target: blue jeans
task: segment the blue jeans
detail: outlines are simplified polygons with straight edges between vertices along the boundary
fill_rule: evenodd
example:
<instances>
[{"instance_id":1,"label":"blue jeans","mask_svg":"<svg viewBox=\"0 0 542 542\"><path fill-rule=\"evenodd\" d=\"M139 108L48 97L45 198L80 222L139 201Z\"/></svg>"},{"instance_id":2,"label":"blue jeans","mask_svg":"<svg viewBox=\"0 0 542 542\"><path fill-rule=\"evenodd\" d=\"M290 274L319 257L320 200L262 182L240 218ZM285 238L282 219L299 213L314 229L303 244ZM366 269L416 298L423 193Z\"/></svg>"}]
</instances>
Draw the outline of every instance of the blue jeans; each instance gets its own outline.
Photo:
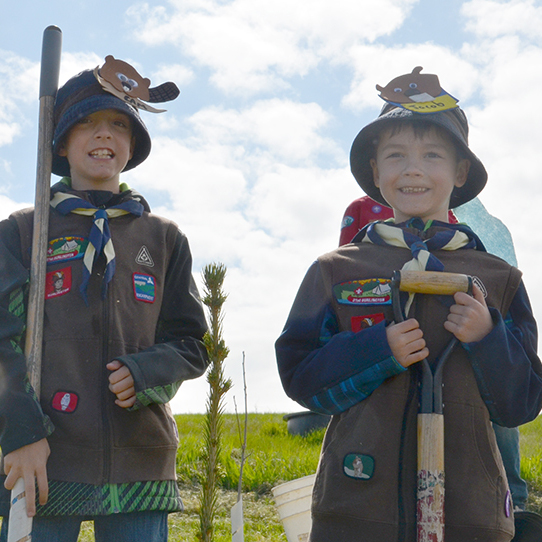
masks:
<instances>
[{"instance_id":1,"label":"blue jeans","mask_svg":"<svg viewBox=\"0 0 542 542\"><path fill-rule=\"evenodd\" d=\"M168 538L168 512L143 512L136 513L116 514L91 518L79 516L55 516L35 517L33 521L32 542L77 542L82 521L93 518L96 542L166 542ZM8 518L4 518L0 535L0 542L7 542Z\"/></svg>"},{"instance_id":2,"label":"blue jeans","mask_svg":"<svg viewBox=\"0 0 542 542\"><path fill-rule=\"evenodd\" d=\"M520 471L519 428L510 428L499 426L493 423L493 428L495 432L498 447L501 454L513 500L514 507L525 508L526 502L528 495L528 490L526 482L521 478Z\"/></svg>"}]
</instances>

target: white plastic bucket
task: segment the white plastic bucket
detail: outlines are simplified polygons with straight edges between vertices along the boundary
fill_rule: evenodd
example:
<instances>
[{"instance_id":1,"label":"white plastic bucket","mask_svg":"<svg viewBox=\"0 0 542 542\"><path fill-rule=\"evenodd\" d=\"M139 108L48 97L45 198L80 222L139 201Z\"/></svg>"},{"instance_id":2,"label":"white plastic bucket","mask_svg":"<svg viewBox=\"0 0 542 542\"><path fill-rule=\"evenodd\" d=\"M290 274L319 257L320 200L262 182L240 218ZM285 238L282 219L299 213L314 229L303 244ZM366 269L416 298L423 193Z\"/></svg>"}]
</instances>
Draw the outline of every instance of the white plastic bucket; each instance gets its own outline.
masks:
<instances>
[{"instance_id":1,"label":"white plastic bucket","mask_svg":"<svg viewBox=\"0 0 542 542\"><path fill-rule=\"evenodd\" d=\"M311 509L312 493L315 477L315 475L310 475L279 485L272 489L272 491L279 515L289 542L307 542L311 526Z\"/></svg>"}]
</instances>

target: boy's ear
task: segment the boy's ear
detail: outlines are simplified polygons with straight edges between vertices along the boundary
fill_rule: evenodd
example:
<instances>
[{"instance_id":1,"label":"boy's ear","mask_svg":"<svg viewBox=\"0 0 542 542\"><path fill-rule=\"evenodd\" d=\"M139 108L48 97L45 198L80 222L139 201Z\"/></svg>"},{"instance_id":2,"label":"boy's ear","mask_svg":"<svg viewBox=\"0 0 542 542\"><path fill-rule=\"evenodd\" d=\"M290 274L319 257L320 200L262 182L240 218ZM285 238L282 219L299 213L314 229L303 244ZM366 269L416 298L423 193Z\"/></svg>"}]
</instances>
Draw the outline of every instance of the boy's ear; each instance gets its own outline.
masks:
<instances>
[{"instance_id":1,"label":"boy's ear","mask_svg":"<svg viewBox=\"0 0 542 542\"><path fill-rule=\"evenodd\" d=\"M132 159L134 150L135 148L136 140L135 136L132 136L131 140L130 149L130 154L129 159Z\"/></svg>"},{"instance_id":2,"label":"boy's ear","mask_svg":"<svg viewBox=\"0 0 542 542\"><path fill-rule=\"evenodd\" d=\"M62 157L66 157L67 155L66 147L64 142L61 142L59 146L59 148L57 154Z\"/></svg>"},{"instance_id":3,"label":"boy's ear","mask_svg":"<svg viewBox=\"0 0 542 542\"><path fill-rule=\"evenodd\" d=\"M455 184L456 187L462 187L466 183L471 163L468 159L463 159L458 162L457 169L457 174Z\"/></svg>"},{"instance_id":4,"label":"boy's ear","mask_svg":"<svg viewBox=\"0 0 542 542\"><path fill-rule=\"evenodd\" d=\"M373 157L371 160L370 158L370 163L373 173L373 181L376 187L380 187L378 183L379 179L378 170L376 161Z\"/></svg>"}]
</instances>

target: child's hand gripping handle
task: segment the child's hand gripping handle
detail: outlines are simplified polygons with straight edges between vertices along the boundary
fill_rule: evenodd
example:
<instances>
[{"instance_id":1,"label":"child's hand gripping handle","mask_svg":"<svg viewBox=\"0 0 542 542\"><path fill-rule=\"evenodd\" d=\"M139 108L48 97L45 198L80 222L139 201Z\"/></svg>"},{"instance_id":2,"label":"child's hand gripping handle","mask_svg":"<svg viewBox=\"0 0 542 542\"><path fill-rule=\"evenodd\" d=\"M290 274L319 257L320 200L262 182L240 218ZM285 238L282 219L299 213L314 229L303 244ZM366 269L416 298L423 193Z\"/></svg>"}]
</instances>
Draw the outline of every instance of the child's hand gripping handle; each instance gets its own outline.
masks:
<instances>
[{"instance_id":1,"label":"child's hand gripping handle","mask_svg":"<svg viewBox=\"0 0 542 542\"><path fill-rule=\"evenodd\" d=\"M36 185L33 236L29 297L27 313L27 325L25 351L30 382L39 396L41 383L41 349L43 333L43 318L44 306L48 224L50 189L50 180L52 168L52 147L54 122L53 118L54 102L58 86L62 33L57 26L48 26L43 33L40 81L40 99ZM16 483L11 493L11 506L8 533L8 542L24 542L31 541L32 519L27 516L24 479L20 478Z\"/></svg>"}]
</instances>

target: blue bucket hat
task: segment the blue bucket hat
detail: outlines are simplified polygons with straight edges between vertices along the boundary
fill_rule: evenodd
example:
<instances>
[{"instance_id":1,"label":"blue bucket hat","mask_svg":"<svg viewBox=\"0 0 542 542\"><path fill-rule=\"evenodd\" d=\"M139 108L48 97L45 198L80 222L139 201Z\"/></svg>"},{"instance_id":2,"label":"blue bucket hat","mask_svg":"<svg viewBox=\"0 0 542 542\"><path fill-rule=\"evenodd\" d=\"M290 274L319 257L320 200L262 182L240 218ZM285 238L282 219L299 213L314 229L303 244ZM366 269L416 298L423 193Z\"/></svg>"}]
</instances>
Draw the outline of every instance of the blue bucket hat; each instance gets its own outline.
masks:
<instances>
[{"instance_id":1,"label":"blue bucket hat","mask_svg":"<svg viewBox=\"0 0 542 542\"><path fill-rule=\"evenodd\" d=\"M133 155L123 170L130 170L143 162L149 155L151 148L151 137L139 114L139 108L154 112L163 111L152 108L130 93L141 83L138 92L146 92L146 100L153 102L161 102L173 100L179 95L179 90L174 83L169 82L152 89L148 89L149 80L141 78L133 68L124 62L108 56L105 63L100 69L86 70L68 80L57 92L54 109L54 119L55 127L53 139L53 157L52 172L60 176L70 176L70 168L67 158L59 155L58 152L70 129L77 123L89 115L102 110L113 109L128 115L132 122L132 129L135 140ZM113 77L106 81L100 77L100 72L115 73ZM131 79L123 74L129 72ZM118 81L112 80L116 75Z\"/></svg>"},{"instance_id":2,"label":"blue bucket hat","mask_svg":"<svg viewBox=\"0 0 542 542\"><path fill-rule=\"evenodd\" d=\"M351 171L361 188L374 200L388 206L374 182L370 160L375 157L377 141L382 130L403 123L407 124L426 123L432 124L444 130L452 139L460 150L462 155L470 161L470 167L465 184L461 187L455 187L450 198L450 208L455 208L475 198L485 186L488 176L484 166L477 156L468 147L468 134L469 130L467 118L463 110L456 104L456 100L441 89L436 76L427 74L420 74L421 68L415 68L412 73L394 79L384 88L377 85L377 89L381 91L381 97L387 101L377 118L364 127L357 135L352 145L350 156ZM428 96L427 92L422 93L425 102L402 96L400 103L391 102L387 96L401 90L398 85L408 88L407 92L401 93L410 96L415 92L423 91L422 86L426 77L432 77L428 82L434 85L430 90L435 94L435 78L436 80L436 91L442 93L436 97ZM434 104L451 103L436 112L429 112Z\"/></svg>"}]
</instances>

